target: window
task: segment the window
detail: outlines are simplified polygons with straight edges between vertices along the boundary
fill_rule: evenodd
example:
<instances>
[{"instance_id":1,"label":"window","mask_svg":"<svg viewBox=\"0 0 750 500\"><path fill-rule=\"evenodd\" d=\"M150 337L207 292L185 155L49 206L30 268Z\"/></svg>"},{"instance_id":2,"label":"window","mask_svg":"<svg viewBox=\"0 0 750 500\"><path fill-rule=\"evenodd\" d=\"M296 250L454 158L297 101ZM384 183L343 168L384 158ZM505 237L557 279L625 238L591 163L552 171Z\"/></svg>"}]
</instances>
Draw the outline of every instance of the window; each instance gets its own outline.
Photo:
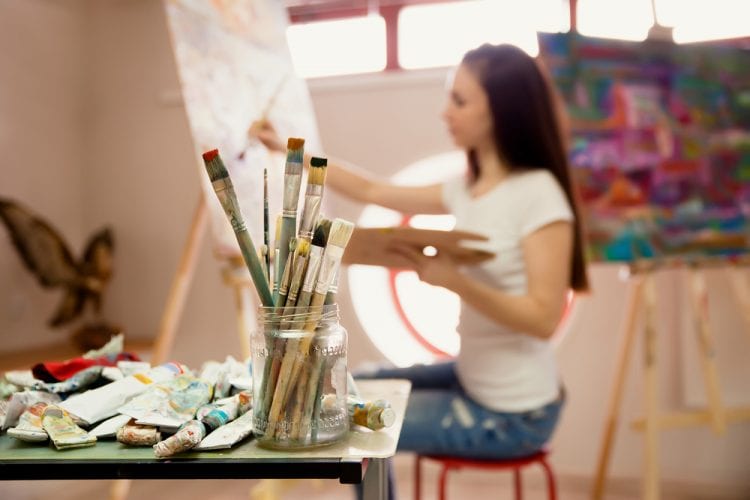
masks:
<instances>
[{"instance_id":1,"label":"window","mask_svg":"<svg viewBox=\"0 0 750 500\"><path fill-rule=\"evenodd\" d=\"M684 43L725 39L750 36L750 3L746 0L718 0L698 2L682 2L678 5L674 0L660 0L672 8L669 14L674 27L673 36L676 43Z\"/></svg>"},{"instance_id":2,"label":"window","mask_svg":"<svg viewBox=\"0 0 750 500\"><path fill-rule=\"evenodd\" d=\"M577 5L578 29L581 34L592 37L611 38L634 41L642 41L647 38L649 30L654 22L651 0L579 0Z\"/></svg>"},{"instance_id":3,"label":"window","mask_svg":"<svg viewBox=\"0 0 750 500\"><path fill-rule=\"evenodd\" d=\"M350 74L380 71L386 67L385 21L381 16L370 15L368 16L290 25L287 30L287 39L294 67L299 76L307 78L328 75Z\"/></svg>"},{"instance_id":4,"label":"window","mask_svg":"<svg viewBox=\"0 0 750 500\"><path fill-rule=\"evenodd\" d=\"M400 65L408 69L456 65L466 51L485 43L513 43L533 56L539 52L535 31L564 31L570 28L567 3L560 0L539 0L519 2L515 0L476 0L470 1L410 6L401 9L398 22L398 50Z\"/></svg>"}]
</instances>

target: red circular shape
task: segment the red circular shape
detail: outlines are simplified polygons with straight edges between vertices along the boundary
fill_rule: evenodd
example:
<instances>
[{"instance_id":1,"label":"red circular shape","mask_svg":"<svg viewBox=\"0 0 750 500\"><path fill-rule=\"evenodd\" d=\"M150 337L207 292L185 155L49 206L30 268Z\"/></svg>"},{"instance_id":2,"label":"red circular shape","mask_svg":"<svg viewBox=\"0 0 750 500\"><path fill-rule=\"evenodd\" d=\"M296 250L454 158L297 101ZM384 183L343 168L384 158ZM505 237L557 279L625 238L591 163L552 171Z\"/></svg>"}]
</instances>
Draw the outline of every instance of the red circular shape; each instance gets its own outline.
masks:
<instances>
[{"instance_id":1,"label":"red circular shape","mask_svg":"<svg viewBox=\"0 0 750 500\"><path fill-rule=\"evenodd\" d=\"M404 272L403 270L389 268L388 272L389 288L394 305L398 316L410 334L420 345L439 358L449 358L453 356L434 345L422 335L410 321L401 303L396 286L396 279L399 273ZM408 226L411 216L406 215L402 215L401 226Z\"/></svg>"}]
</instances>

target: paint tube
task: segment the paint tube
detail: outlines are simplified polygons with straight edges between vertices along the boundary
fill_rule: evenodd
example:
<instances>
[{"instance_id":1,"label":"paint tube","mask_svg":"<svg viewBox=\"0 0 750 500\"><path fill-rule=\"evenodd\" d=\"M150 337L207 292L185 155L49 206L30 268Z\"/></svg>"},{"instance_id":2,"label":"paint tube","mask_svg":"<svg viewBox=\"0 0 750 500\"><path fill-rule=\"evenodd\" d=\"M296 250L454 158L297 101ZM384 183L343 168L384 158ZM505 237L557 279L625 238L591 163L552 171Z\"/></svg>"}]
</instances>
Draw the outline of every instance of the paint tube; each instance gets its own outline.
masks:
<instances>
[{"instance_id":1,"label":"paint tube","mask_svg":"<svg viewBox=\"0 0 750 500\"><path fill-rule=\"evenodd\" d=\"M161 383L155 384L118 409L118 412L135 418L138 424L157 426L167 431L171 430L175 431L183 424L193 419L198 408L208 403L211 397L211 388L206 382L191 375L184 374Z\"/></svg>"},{"instance_id":2,"label":"paint tube","mask_svg":"<svg viewBox=\"0 0 750 500\"><path fill-rule=\"evenodd\" d=\"M77 426L67 412L58 406L54 405L49 405L44 410L42 417L42 424L44 429L48 434L53 443L58 450L92 446L96 444L96 438Z\"/></svg>"},{"instance_id":3,"label":"paint tube","mask_svg":"<svg viewBox=\"0 0 750 500\"><path fill-rule=\"evenodd\" d=\"M3 376L0 380L0 401L7 401L13 394L22 390L22 388L10 382Z\"/></svg>"},{"instance_id":4,"label":"paint tube","mask_svg":"<svg viewBox=\"0 0 750 500\"><path fill-rule=\"evenodd\" d=\"M214 430L223 425L235 419L239 414L239 408L240 404L238 396L233 396L212 404L205 405L196 412L196 419L200 420L207 428L209 432Z\"/></svg>"},{"instance_id":5,"label":"paint tube","mask_svg":"<svg viewBox=\"0 0 750 500\"><path fill-rule=\"evenodd\" d=\"M25 391L13 394L9 400L3 424L3 430L16 425L21 414L29 407L38 402L45 402L49 404L55 404L59 403L61 399L59 395L40 391Z\"/></svg>"},{"instance_id":6,"label":"paint tube","mask_svg":"<svg viewBox=\"0 0 750 500\"><path fill-rule=\"evenodd\" d=\"M155 444L153 447L155 455L160 458L172 456L182 452L190 450L200 443L206 434L206 429L205 425L197 420L191 420L185 424L173 435L166 439Z\"/></svg>"},{"instance_id":7,"label":"paint tube","mask_svg":"<svg viewBox=\"0 0 750 500\"><path fill-rule=\"evenodd\" d=\"M363 400L350 395L347 399L347 409L351 423L365 427L375 431L393 425L395 418L395 414L389 402L383 399L372 401Z\"/></svg>"},{"instance_id":8,"label":"paint tube","mask_svg":"<svg viewBox=\"0 0 750 500\"><path fill-rule=\"evenodd\" d=\"M82 358L87 359L95 359L108 356L115 356L123 352L124 348L124 334L120 333L119 334L113 335L107 343L98 349L93 349L88 351L82 355Z\"/></svg>"},{"instance_id":9,"label":"paint tube","mask_svg":"<svg viewBox=\"0 0 750 500\"><path fill-rule=\"evenodd\" d=\"M131 416L119 414L102 422L94 428L89 431L89 434L94 436L98 439L103 438L112 438L116 437L117 431L131 420Z\"/></svg>"},{"instance_id":10,"label":"paint tube","mask_svg":"<svg viewBox=\"0 0 750 500\"><path fill-rule=\"evenodd\" d=\"M24 388L31 387L39 383L43 383L42 380L35 378L31 370L13 370L11 371L7 371L4 375L5 379L10 383L16 386Z\"/></svg>"},{"instance_id":11,"label":"paint tube","mask_svg":"<svg viewBox=\"0 0 750 500\"><path fill-rule=\"evenodd\" d=\"M9 406L9 401L5 400L0 400L0 429L2 429L3 428L7 412L8 404Z\"/></svg>"},{"instance_id":12,"label":"paint tube","mask_svg":"<svg viewBox=\"0 0 750 500\"><path fill-rule=\"evenodd\" d=\"M253 415L253 411L248 411L233 421L215 430L206 436L194 449L200 451L231 448L235 444L245 439L252 433Z\"/></svg>"},{"instance_id":13,"label":"paint tube","mask_svg":"<svg viewBox=\"0 0 750 500\"><path fill-rule=\"evenodd\" d=\"M132 398L146 391L152 384L162 382L173 378L177 375L185 372L186 368L180 364L169 362L153 368L146 372L140 372L98 388L87 391L81 394L73 395L60 404L60 407L89 425L96 423L120 413L118 409Z\"/></svg>"},{"instance_id":14,"label":"paint tube","mask_svg":"<svg viewBox=\"0 0 750 500\"><path fill-rule=\"evenodd\" d=\"M253 397L251 389L246 391L240 391L237 395L239 402L239 407L238 414L243 415L251 410L253 405Z\"/></svg>"},{"instance_id":15,"label":"paint tube","mask_svg":"<svg viewBox=\"0 0 750 500\"><path fill-rule=\"evenodd\" d=\"M54 393L69 393L79 391L99 380L101 376L103 367L99 365L95 365L87 368L76 373L69 378L60 382L48 383L41 381L34 384L33 389Z\"/></svg>"},{"instance_id":16,"label":"paint tube","mask_svg":"<svg viewBox=\"0 0 750 500\"><path fill-rule=\"evenodd\" d=\"M42 414L49 403L43 402L38 402L33 405L23 412L19 418L16 426L8 429L7 434L10 436L23 441L32 442L43 442L48 441L49 437L42 424Z\"/></svg>"},{"instance_id":17,"label":"paint tube","mask_svg":"<svg viewBox=\"0 0 750 500\"><path fill-rule=\"evenodd\" d=\"M137 373L148 372L152 367L150 363L141 361L132 361L124 360L117 363L117 367L123 374L126 377L137 374Z\"/></svg>"},{"instance_id":18,"label":"paint tube","mask_svg":"<svg viewBox=\"0 0 750 500\"><path fill-rule=\"evenodd\" d=\"M110 381L110 382L120 380L126 376L122 372L118 367L103 366L102 368L101 377L106 379Z\"/></svg>"},{"instance_id":19,"label":"paint tube","mask_svg":"<svg viewBox=\"0 0 750 500\"><path fill-rule=\"evenodd\" d=\"M157 428L153 426L140 425L135 423L134 419L130 419L128 423L118 429L116 433L116 437L117 441L123 444L131 446L152 446L161 440L161 434Z\"/></svg>"}]
</instances>

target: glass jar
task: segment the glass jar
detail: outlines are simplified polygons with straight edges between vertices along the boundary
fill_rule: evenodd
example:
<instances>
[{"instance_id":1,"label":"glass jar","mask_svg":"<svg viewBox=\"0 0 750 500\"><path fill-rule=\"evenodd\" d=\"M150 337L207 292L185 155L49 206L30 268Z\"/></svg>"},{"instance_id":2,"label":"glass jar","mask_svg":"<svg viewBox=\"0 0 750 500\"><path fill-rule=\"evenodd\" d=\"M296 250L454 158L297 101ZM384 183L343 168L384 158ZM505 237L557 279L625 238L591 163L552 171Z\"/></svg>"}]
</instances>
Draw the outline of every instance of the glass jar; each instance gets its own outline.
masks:
<instances>
[{"instance_id":1,"label":"glass jar","mask_svg":"<svg viewBox=\"0 0 750 500\"><path fill-rule=\"evenodd\" d=\"M259 307L258 327L251 337L253 381L253 430L259 445L270 448L297 449L316 447L336 442L344 438L349 428L347 408L347 332L339 323L338 306L334 304L320 307L300 308L287 308Z\"/></svg>"}]
</instances>

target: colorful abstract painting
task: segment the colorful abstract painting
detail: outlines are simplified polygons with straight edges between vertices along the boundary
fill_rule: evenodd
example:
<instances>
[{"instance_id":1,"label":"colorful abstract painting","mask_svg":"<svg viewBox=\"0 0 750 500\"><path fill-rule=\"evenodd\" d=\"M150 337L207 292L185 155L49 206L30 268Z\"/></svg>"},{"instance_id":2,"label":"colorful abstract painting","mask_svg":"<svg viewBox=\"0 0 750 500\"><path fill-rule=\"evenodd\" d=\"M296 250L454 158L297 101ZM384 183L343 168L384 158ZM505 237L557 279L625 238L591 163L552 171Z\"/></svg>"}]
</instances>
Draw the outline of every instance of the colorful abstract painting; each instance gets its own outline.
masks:
<instances>
[{"instance_id":1,"label":"colorful abstract painting","mask_svg":"<svg viewBox=\"0 0 750 500\"><path fill-rule=\"evenodd\" d=\"M698 259L709 256L731 256L748 253L750 237L750 50L712 45L677 45L665 42L632 43L592 39L568 34L540 35L541 54L568 107L572 137L571 159L579 195L583 203L585 230L590 258L595 261L626 261L667 258Z\"/></svg>"}]
</instances>

